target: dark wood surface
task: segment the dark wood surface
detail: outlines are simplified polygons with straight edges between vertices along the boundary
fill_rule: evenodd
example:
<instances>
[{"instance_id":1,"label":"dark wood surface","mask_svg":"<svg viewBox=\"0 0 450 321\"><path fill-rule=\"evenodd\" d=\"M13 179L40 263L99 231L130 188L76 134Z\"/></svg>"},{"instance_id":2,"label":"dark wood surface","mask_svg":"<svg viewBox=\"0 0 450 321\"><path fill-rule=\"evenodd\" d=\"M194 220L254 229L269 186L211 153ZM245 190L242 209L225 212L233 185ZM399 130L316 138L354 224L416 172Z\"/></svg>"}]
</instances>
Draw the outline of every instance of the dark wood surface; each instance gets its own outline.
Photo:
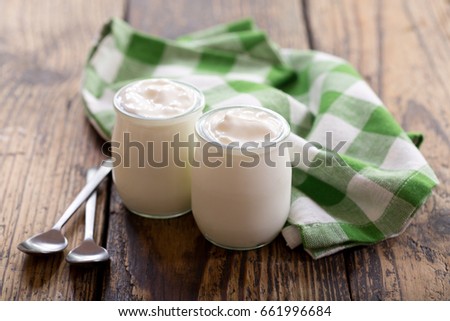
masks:
<instances>
[{"instance_id":1,"label":"dark wood surface","mask_svg":"<svg viewBox=\"0 0 450 321\"><path fill-rule=\"evenodd\" d=\"M353 0L297 0L275 1L263 0L91 1L2 1L3 14L0 23L0 194L0 298L6 300L327 300L450 300L450 220L449 179L450 142L449 138L450 102L450 5L448 1L404 0L383 1ZM15 248L24 238L49 228L85 183L86 169L100 163L102 141L85 119L79 95L81 72L88 50L104 22L111 16L122 17L135 27L153 34L170 38L216 24L251 16L280 46L322 50L344 57L357 67L405 129L424 132L426 140L421 150L442 182L402 235L374 246L351 249L314 262L302 249L289 250L281 237L262 249L244 252L227 251L209 244L199 233L191 214L173 220L149 220L130 214L123 206L112 184L106 181L100 189L96 236L111 252L111 262L107 267L92 269L72 269L64 262L64 254L82 240L84 223L81 214L65 228L71 244L63 255L49 258L29 258Z\"/></svg>"}]
</instances>

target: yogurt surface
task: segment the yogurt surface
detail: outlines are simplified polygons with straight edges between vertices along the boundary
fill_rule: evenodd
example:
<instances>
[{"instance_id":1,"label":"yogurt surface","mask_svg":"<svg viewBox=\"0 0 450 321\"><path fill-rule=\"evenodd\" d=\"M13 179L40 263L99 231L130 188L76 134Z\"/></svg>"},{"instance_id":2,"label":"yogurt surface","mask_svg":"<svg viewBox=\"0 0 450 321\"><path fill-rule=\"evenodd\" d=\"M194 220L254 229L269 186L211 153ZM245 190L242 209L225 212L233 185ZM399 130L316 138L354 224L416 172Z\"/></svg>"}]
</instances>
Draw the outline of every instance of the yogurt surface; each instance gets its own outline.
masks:
<instances>
[{"instance_id":1,"label":"yogurt surface","mask_svg":"<svg viewBox=\"0 0 450 321\"><path fill-rule=\"evenodd\" d=\"M162 119L182 115L189 111L194 107L195 99L195 94L191 89L178 83L165 79L147 79L132 84L126 87L117 95L118 106L128 113L145 118L151 118Z\"/></svg>"},{"instance_id":2,"label":"yogurt surface","mask_svg":"<svg viewBox=\"0 0 450 321\"><path fill-rule=\"evenodd\" d=\"M203 132L211 141L215 141L225 145L235 142L239 143L240 146L247 142L263 143L268 134L270 142L277 138L282 131L283 125L278 117L266 111L256 108L240 107L242 108L235 108L219 110L210 115L205 123Z\"/></svg>"}]
</instances>

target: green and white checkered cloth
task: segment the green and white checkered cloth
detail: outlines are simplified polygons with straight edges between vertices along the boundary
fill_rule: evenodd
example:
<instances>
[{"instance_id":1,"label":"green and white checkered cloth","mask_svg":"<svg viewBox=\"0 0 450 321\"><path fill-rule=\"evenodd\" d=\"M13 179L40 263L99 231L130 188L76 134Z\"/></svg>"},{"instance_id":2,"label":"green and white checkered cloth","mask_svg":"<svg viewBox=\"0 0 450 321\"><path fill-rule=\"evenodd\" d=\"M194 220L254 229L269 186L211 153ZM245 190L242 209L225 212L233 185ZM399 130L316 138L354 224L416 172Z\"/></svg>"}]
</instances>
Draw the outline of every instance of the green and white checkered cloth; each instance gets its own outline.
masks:
<instances>
[{"instance_id":1,"label":"green and white checkered cloth","mask_svg":"<svg viewBox=\"0 0 450 321\"><path fill-rule=\"evenodd\" d=\"M432 170L411 139L420 140L420 135L407 136L377 96L352 66L342 59L322 52L303 50L279 49L249 19L218 26L180 38L176 41L157 38L137 31L119 19L113 19L102 28L100 37L91 51L84 72L82 94L89 119L104 139L110 139L115 117L112 105L113 94L122 86L133 80L152 77L174 78L191 83L203 91L206 98L206 110L236 104L258 105L278 112L290 123L295 150L300 152L309 147L307 158L312 162L301 162L293 168L292 206L288 220L282 233L291 249L301 244L316 259L356 245L372 244L397 235L404 230L417 210L425 201L438 181ZM345 142L339 151L332 151L339 142ZM318 160L324 160L321 166L310 166Z\"/></svg>"}]
</instances>

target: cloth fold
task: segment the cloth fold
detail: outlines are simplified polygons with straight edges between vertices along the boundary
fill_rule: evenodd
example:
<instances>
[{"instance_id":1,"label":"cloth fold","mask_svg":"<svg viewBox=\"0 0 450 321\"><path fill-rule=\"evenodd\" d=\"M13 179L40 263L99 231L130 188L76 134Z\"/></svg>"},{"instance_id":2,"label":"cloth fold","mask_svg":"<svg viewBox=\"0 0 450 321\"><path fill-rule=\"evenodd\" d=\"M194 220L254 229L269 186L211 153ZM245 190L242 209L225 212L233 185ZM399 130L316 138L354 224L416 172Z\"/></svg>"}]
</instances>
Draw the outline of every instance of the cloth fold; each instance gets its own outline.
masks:
<instances>
[{"instance_id":1,"label":"cloth fold","mask_svg":"<svg viewBox=\"0 0 450 321\"><path fill-rule=\"evenodd\" d=\"M373 244L397 235L404 230L417 210L426 200L438 180L413 141L419 145L422 141L422 135L405 133L373 91L352 66L343 59L326 53L308 50L279 49L250 19L217 26L173 40L162 39L137 31L120 19L113 19L104 26L98 39L90 52L84 71L82 93L87 115L92 124L105 139L110 139L115 117L112 105L113 94L123 85L133 80L154 77L172 78L191 83L203 91L206 99L205 110L236 104L247 104L261 106L278 112L289 122L292 132L290 138L299 161L293 161L292 202L290 214L282 233L291 248L301 245L314 258L319 258L356 245Z\"/></svg>"}]
</instances>

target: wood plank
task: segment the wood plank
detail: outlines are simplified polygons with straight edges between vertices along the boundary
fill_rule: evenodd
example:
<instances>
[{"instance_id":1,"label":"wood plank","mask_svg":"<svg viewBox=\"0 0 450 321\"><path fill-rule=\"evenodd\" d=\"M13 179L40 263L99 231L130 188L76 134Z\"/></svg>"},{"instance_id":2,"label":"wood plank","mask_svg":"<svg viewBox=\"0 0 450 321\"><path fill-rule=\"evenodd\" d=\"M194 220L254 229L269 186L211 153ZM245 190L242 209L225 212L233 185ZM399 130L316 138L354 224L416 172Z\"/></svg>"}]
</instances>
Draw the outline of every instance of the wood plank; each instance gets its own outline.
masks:
<instances>
[{"instance_id":1,"label":"wood plank","mask_svg":"<svg viewBox=\"0 0 450 321\"><path fill-rule=\"evenodd\" d=\"M0 24L0 98L2 102L0 110L0 254L0 300L85 300L99 298L96 286L101 274L98 270L71 270L64 260L64 255L42 258L29 257L17 250L17 243L37 233L49 229L85 184L85 174L88 167L99 165L101 158L100 148L102 141L85 119L79 93L79 87L82 68L93 39L109 16L122 14L123 8L120 2L100 1L1 1L2 17ZM82 216L78 215L65 229L70 242L65 254L82 240L84 224ZM107 207L106 185L100 189L98 211L103 213ZM104 219L103 215L98 219L97 240L103 238L101 225Z\"/></svg>"},{"instance_id":2,"label":"wood plank","mask_svg":"<svg viewBox=\"0 0 450 321\"><path fill-rule=\"evenodd\" d=\"M286 0L281 4L268 0L227 0L203 1L199 0L191 1L184 0L170 3L159 0L150 2L143 0L129 0L128 19L133 26L153 34L169 38L173 38L222 23L227 23L234 20L252 17L259 27L266 31L271 38L283 47L302 48L308 47L307 36L303 21L302 8L298 0Z\"/></svg>"},{"instance_id":3,"label":"wood plank","mask_svg":"<svg viewBox=\"0 0 450 321\"><path fill-rule=\"evenodd\" d=\"M223 250L208 243L199 232L191 214L171 220L154 220L144 219L131 214L123 207L117 194L113 188L111 201L110 232L108 236L108 246L112 254L111 270L106 279L103 300L133 300L137 299L154 300L214 300L218 299L247 300L306 300L349 299L348 284L346 279L343 255L339 254L314 262L302 249L289 250L281 236L268 246L258 250L243 252ZM219 23L245 17L253 17L259 26L265 28L273 38L284 46L303 48L308 46L299 2L294 0L281 2L267 1L187 1L166 2L161 0L150 2L132 0L129 9L129 21L136 27L156 35L173 37Z\"/></svg>"},{"instance_id":4,"label":"wood plank","mask_svg":"<svg viewBox=\"0 0 450 321\"><path fill-rule=\"evenodd\" d=\"M449 134L450 111L447 107L450 96L448 77L450 70L449 54L450 50L450 18L448 1L411 1L407 0L377 1L342 0L334 1L308 1L308 15L311 23L312 39L316 49L330 52L343 57L353 63L381 97L399 123L407 130L420 131L426 136L421 150L441 181L424 207L418 213L407 230L399 237L383 242L376 246L354 249L346 252L348 275L350 283L352 299L375 300L446 300L450 298L449 252L450 232L449 170L450 148Z\"/></svg>"}]
</instances>

